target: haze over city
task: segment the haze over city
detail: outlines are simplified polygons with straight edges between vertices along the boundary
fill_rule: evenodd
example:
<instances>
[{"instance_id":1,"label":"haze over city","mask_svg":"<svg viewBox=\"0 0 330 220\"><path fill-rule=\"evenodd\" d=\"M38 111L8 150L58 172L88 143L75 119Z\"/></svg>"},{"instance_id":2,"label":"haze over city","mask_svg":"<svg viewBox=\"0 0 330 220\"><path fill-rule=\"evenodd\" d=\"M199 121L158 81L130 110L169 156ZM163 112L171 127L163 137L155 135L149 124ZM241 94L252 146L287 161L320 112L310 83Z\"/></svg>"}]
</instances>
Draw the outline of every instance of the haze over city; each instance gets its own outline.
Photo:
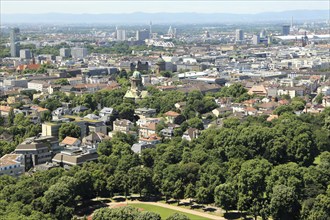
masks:
<instances>
[{"instance_id":1,"label":"haze over city","mask_svg":"<svg viewBox=\"0 0 330 220\"><path fill-rule=\"evenodd\" d=\"M59 220L232 220L260 219L269 220L330 220L330 26L329 1L86 1L15 1L1 0L0 44L0 219Z\"/></svg>"}]
</instances>

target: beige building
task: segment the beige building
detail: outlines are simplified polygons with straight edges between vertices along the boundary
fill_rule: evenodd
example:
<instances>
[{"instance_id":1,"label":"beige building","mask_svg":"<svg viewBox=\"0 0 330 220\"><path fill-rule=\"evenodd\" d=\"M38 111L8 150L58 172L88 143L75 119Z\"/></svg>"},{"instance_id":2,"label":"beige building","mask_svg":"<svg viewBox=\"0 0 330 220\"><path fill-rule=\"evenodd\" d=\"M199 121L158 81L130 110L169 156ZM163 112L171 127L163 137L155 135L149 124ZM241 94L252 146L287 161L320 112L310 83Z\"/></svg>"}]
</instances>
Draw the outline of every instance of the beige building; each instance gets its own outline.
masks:
<instances>
[{"instance_id":1,"label":"beige building","mask_svg":"<svg viewBox=\"0 0 330 220\"><path fill-rule=\"evenodd\" d=\"M5 154L4 156L0 158L0 176L3 175L17 176L22 175L25 171L24 163L25 165L24 159L24 155L22 154Z\"/></svg>"}]
</instances>

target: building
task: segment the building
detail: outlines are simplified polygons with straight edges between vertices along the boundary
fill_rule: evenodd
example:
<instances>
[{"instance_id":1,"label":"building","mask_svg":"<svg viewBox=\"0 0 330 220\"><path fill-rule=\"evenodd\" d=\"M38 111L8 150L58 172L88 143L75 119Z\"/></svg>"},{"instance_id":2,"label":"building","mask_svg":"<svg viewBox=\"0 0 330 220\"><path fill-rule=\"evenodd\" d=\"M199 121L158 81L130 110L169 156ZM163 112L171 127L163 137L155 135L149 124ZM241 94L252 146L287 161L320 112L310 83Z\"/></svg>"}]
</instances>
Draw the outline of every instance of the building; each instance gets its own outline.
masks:
<instances>
[{"instance_id":1,"label":"building","mask_svg":"<svg viewBox=\"0 0 330 220\"><path fill-rule=\"evenodd\" d=\"M164 59L163 59L161 55L160 55L156 62L156 74L160 74L161 71L165 71L166 69L166 63Z\"/></svg>"},{"instance_id":2,"label":"building","mask_svg":"<svg viewBox=\"0 0 330 220\"><path fill-rule=\"evenodd\" d=\"M56 163L63 167L68 168L72 166L81 165L86 162L91 161L95 161L98 159L98 155L95 148L70 148L64 150L57 154L56 154L52 160L52 162Z\"/></svg>"},{"instance_id":3,"label":"building","mask_svg":"<svg viewBox=\"0 0 330 220\"><path fill-rule=\"evenodd\" d=\"M142 80L141 73L137 71L135 71L130 79L131 83L131 87L130 88L126 93L124 97L126 99L131 99L136 101L137 100L145 98L148 96L148 92L145 88L142 83Z\"/></svg>"},{"instance_id":4,"label":"building","mask_svg":"<svg viewBox=\"0 0 330 220\"><path fill-rule=\"evenodd\" d=\"M235 38L236 42L240 42L244 40L244 34L243 30L239 29L236 30Z\"/></svg>"},{"instance_id":5,"label":"building","mask_svg":"<svg viewBox=\"0 0 330 220\"><path fill-rule=\"evenodd\" d=\"M124 119L118 120L117 118L117 120L113 122L113 131L116 132L121 132L127 134L128 134L131 129L133 128L134 124L130 121L126 119Z\"/></svg>"},{"instance_id":6,"label":"building","mask_svg":"<svg viewBox=\"0 0 330 220\"><path fill-rule=\"evenodd\" d=\"M136 31L136 40L139 41L146 41L144 40L149 39L149 34L150 36L149 30L145 29L144 30L140 30Z\"/></svg>"},{"instance_id":7,"label":"building","mask_svg":"<svg viewBox=\"0 0 330 220\"><path fill-rule=\"evenodd\" d=\"M71 51L72 58L77 59L85 58L88 54L88 52L87 48L72 48Z\"/></svg>"},{"instance_id":8,"label":"building","mask_svg":"<svg viewBox=\"0 0 330 220\"><path fill-rule=\"evenodd\" d=\"M126 41L126 31L125 30L121 30L117 29L116 33L116 37L117 41Z\"/></svg>"},{"instance_id":9,"label":"building","mask_svg":"<svg viewBox=\"0 0 330 220\"><path fill-rule=\"evenodd\" d=\"M3 175L8 175L17 177L25 172L25 170L24 163L25 165L24 159L24 155L22 154L5 154L4 156L0 158L0 176Z\"/></svg>"},{"instance_id":10,"label":"building","mask_svg":"<svg viewBox=\"0 0 330 220\"><path fill-rule=\"evenodd\" d=\"M17 57L19 56L19 52L20 44L19 44L17 35L18 35L20 31L19 28L13 28L10 32L10 41L11 57Z\"/></svg>"},{"instance_id":11,"label":"building","mask_svg":"<svg viewBox=\"0 0 330 220\"><path fill-rule=\"evenodd\" d=\"M190 141L194 139L198 138L199 134L200 136L200 131L198 129L194 128L190 128L186 130L183 134L182 139L186 139L186 140Z\"/></svg>"},{"instance_id":12,"label":"building","mask_svg":"<svg viewBox=\"0 0 330 220\"><path fill-rule=\"evenodd\" d=\"M64 146L76 147L80 146L81 142L78 138L74 138L74 137L67 136L67 138L66 136L60 144Z\"/></svg>"},{"instance_id":13,"label":"building","mask_svg":"<svg viewBox=\"0 0 330 220\"><path fill-rule=\"evenodd\" d=\"M60 56L63 57L70 57L71 53L70 49L68 48L61 48L60 51Z\"/></svg>"},{"instance_id":14,"label":"building","mask_svg":"<svg viewBox=\"0 0 330 220\"><path fill-rule=\"evenodd\" d=\"M133 144L131 148L133 152L139 154L145 149L155 148L156 146L152 144L142 143L137 143Z\"/></svg>"},{"instance_id":15,"label":"building","mask_svg":"<svg viewBox=\"0 0 330 220\"><path fill-rule=\"evenodd\" d=\"M20 52L20 58L23 59L31 59L32 57L32 55L30 49L21 49Z\"/></svg>"},{"instance_id":16,"label":"building","mask_svg":"<svg viewBox=\"0 0 330 220\"><path fill-rule=\"evenodd\" d=\"M134 113L138 116L139 116L140 119L145 118L154 117L156 114L156 109L149 108L145 108L145 107L143 108L139 108L135 109Z\"/></svg>"},{"instance_id":17,"label":"building","mask_svg":"<svg viewBox=\"0 0 330 220\"><path fill-rule=\"evenodd\" d=\"M27 85L28 89L32 89L38 91L43 91L43 89L47 89L48 85L47 82L39 80L33 80L27 83Z\"/></svg>"},{"instance_id":18,"label":"building","mask_svg":"<svg viewBox=\"0 0 330 220\"><path fill-rule=\"evenodd\" d=\"M254 45L258 45L260 42L260 36L258 35L253 35L252 42Z\"/></svg>"},{"instance_id":19,"label":"building","mask_svg":"<svg viewBox=\"0 0 330 220\"><path fill-rule=\"evenodd\" d=\"M282 35L284 35L285 36L290 34L290 25L283 25L282 28Z\"/></svg>"},{"instance_id":20,"label":"building","mask_svg":"<svg viewBox=\"0 0 330 220\"><path fill-rule=\"evenodd\" d=\"M164 113L165 121L168 123L174 123L174 125L177 121L176 119L179 117L183 116L182 115L176 112L172 111L167 111L169 112Z\"/></svg>"},{"instance_id":21,"label":"building","mask_svg":"<svg viewBox=\"0 0 330 220\"><path fill-rule=\"evenodd\" d=\"M59 143L57 138L49 136L42 136L40 137L34 137L25 139L22 143L17 146L14 152L17 154L23 154L25 157L25 170L28 170L36 165L41 164L48 162L50 162L52 158L55 154L56 153L60 151L60 148Z\"/></svg>"}]
</instances>

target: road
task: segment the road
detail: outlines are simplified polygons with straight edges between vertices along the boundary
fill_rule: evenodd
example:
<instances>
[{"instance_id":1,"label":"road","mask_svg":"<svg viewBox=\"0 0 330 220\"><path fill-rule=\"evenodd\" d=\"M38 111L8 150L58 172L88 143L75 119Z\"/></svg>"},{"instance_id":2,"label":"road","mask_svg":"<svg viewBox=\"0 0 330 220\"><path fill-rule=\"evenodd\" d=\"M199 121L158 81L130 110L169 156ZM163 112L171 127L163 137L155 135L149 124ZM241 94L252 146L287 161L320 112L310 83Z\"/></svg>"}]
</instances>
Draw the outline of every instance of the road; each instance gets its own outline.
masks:
<instances>
[{"instance_id":1,"label":"road","mask_svg":"<svg viewBox=\"0 0 330 220\"><path fill-rule=\"evenodd\" d=\"M150 202L132 201L128 201L126 202L122 202L110 203L106 203L111 207L117 205L136 204L146 204L158 206L166 208L171 209L178 211L195 215L207 218L214 220L227 220L223 217L217 216L206 213L201 212L193 210L180 207L162 203L154 202Z\"/></svg>"}]
</instances>

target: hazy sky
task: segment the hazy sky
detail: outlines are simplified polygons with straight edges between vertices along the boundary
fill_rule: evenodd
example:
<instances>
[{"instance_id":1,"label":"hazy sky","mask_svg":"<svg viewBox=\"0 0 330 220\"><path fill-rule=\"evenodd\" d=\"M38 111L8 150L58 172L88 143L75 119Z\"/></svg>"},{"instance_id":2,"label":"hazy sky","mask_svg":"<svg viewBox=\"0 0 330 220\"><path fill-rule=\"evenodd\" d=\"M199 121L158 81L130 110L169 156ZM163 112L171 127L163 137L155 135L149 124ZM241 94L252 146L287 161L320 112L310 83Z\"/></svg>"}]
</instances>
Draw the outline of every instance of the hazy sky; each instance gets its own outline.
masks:
<instances>
[{"instance_id":1,"label":"hazy sky","mask_svg":"<svg viewBox=\"0 0 330 220\"><path fill-rule=\"evenodd\" d=\"M274 11L280 11L304 9L329 9L329 0L316 1L314 0L283 0L271 1L263 0L249 1L245 0L241 1L234 0L228 1L149 1L122 1L85 1L78 0L60 1L49 1L45 0L33 1L23 0L19 1L11 0L0 0L1 8L1 13L5 14L22 13L46 13L50 12L73 13L89 13L93 14L102 13L120 13L143 12L191 12L212 13L216 12L237 13L254 13Z\"/></svg>"}]
</instances>

